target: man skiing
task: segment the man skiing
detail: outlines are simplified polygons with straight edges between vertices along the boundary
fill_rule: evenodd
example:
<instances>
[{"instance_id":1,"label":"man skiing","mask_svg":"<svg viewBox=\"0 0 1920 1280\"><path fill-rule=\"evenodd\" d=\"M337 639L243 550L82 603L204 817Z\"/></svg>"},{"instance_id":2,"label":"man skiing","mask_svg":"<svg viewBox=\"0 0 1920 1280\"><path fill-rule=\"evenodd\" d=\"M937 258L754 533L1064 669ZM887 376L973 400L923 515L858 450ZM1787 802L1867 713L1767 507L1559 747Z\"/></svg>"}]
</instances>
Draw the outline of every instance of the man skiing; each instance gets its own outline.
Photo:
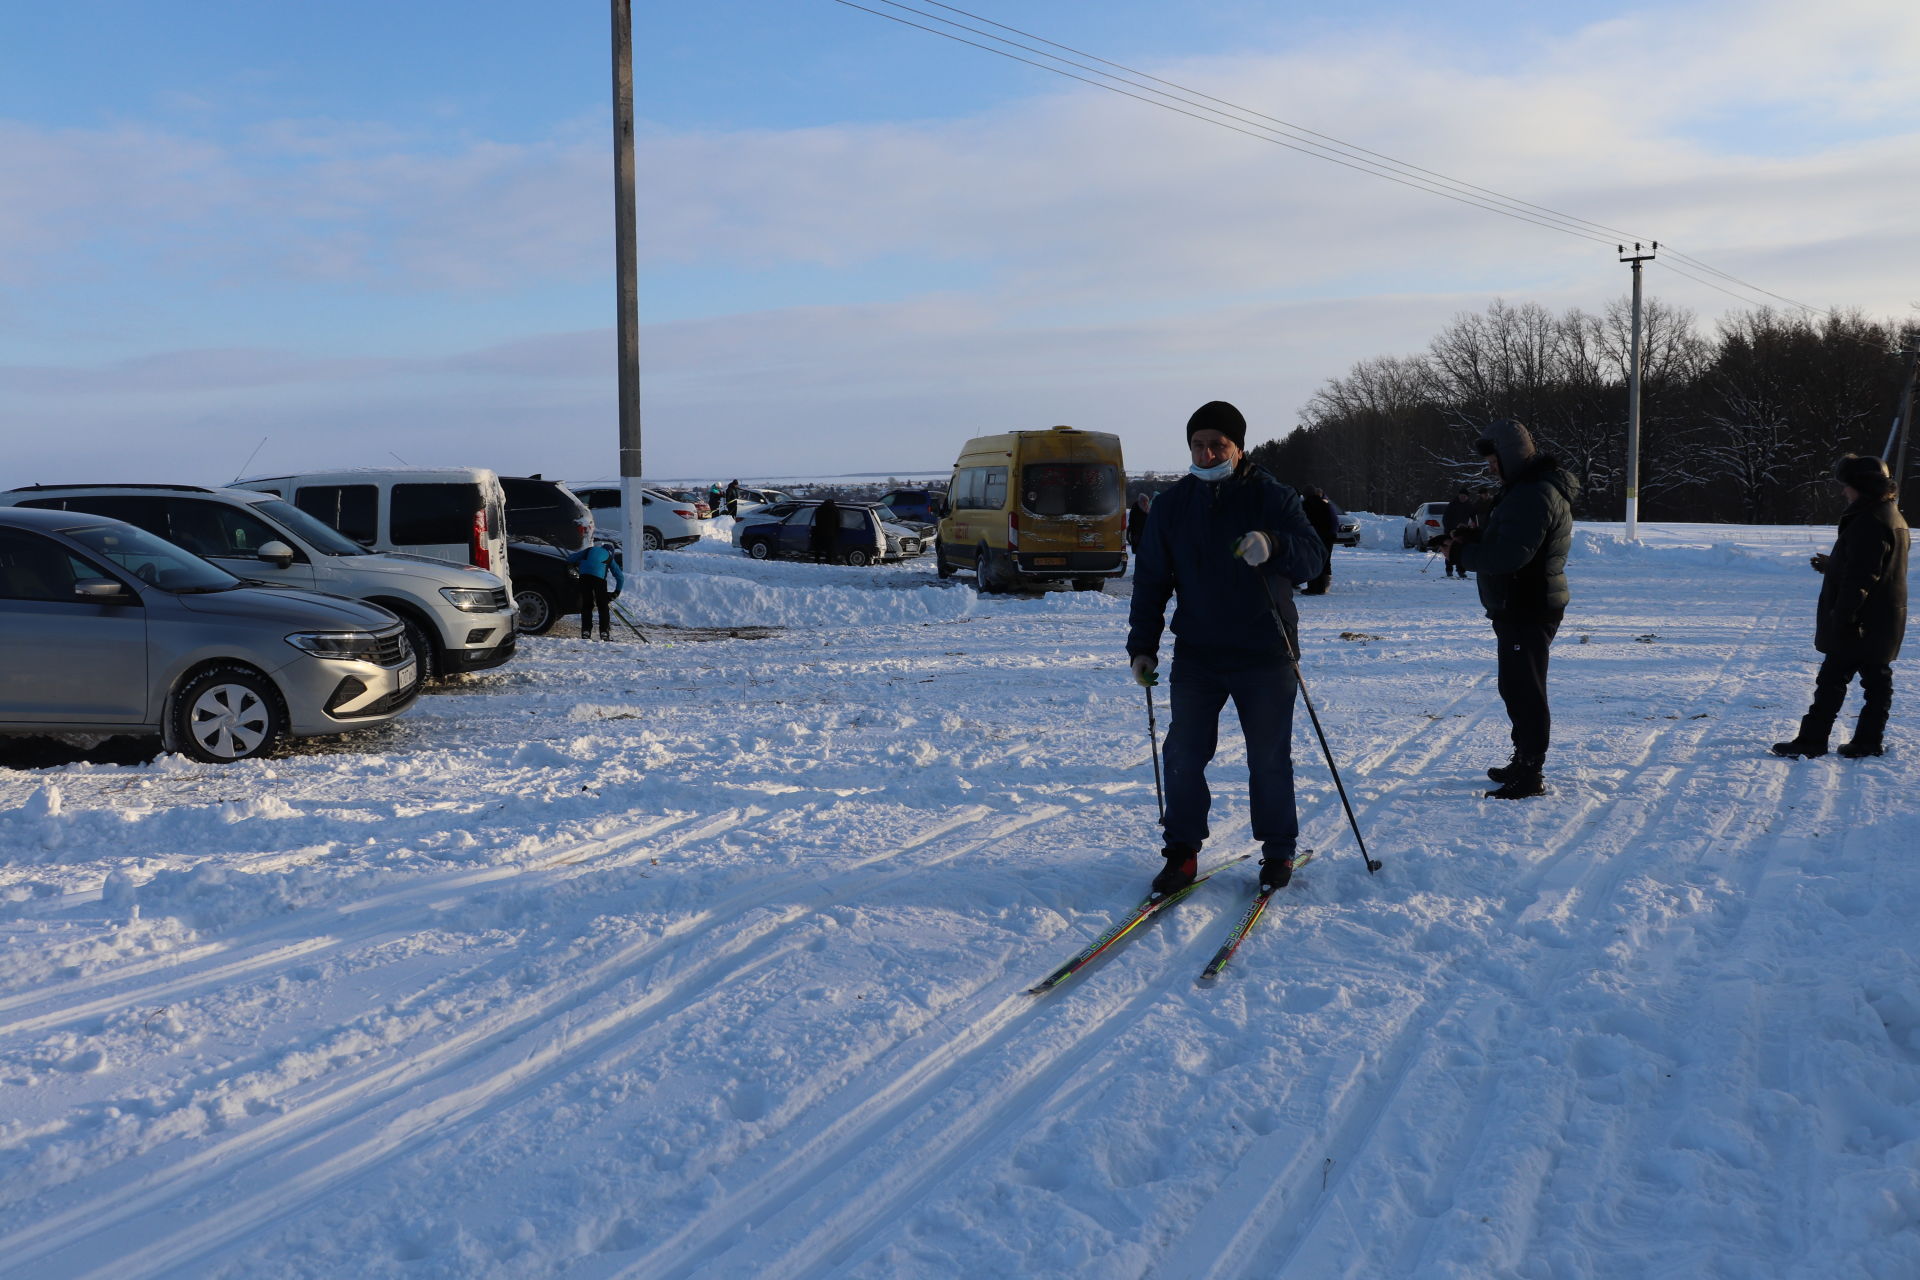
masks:
<instances>
[{"instance_id":1,"label":"man skiing","mask_svg":"<svg viewBox=\"0 0 1920 1280\"><path fill-rule=\"evenodd\" d=\"M581 639L590 639L592 616L597 608L599 625L599 639L610 642L610 603L619 595L624 583L623 574L610 549L602 543L592 543L567 554L568 562L579 572Z\"/></svg>"},{"instance_id":2,"label":"man skiing","mask_svg":"<svg viewBox=\"0 0 1920 1280\"><path fill-rule=\"evenodd\" d=\"M1544 795L1543 769L1550 742L1550 713L1546 683L1549 649L1571 598L1564 569L1572 534L1571 504L1579 491L1579 481L1553 457L1539 453L1528 430L1517 421L1494 422L1473 447L1486 458L1489 472L1504 482L1477 541L1464 541L1458 533L1443 540L1461 569L1476 576L1479 597L1496 635L1498 687L1510 720L1514 750L1509 763L1486 771L1500 787L1487 793L1491 798L1518 799Z\"/></svg>"},{"instance_id":3,"label":"man skiing","mask_svg":"<svg viewBox=\"0 0 1920 1280\"><path fill-rule=\"evenodd\" d=\"M1847 503L1831 553L1811 557L1810 565L1824 576L1817 604L1815 647L1824 657L1816 677L1814 698L1793 739L1773 744L1773 754L1795 758L1824 756L1832 727L1856 674L1865 697L1851 740L1838 748L1839 756L1851 758L1880 755L1892 697L1892 663L1900 652L1906 621L1910 532L1895 503L1892 482L1881 459L1848 455L1837 462L1835 473Z\"/></svg>"},{"instance_id":4,"label":"man skiing","mask_svg":"<svg viewBox=\"0 0 1920 1280\"><path fill-rule=\"evenodd\" d=\"M1294 491L1245 458L1245 420L1233 405L1212 400L1189 418L1190 474L1156 498L1149 513L1136 565L1127 649L1132 676L1141 685L1157 684L1158 653L1169 598L1178 596L1172 620L1171 719L1166 744L1165 865L1152 883L1155 894L1173 893L1195 880L1199 848L1208 836L1211 799L1204 771L1216 751L1219 716L1231 697L1246 740L1252 831L1263 847L1262 887L1283 887L1291 878L1298 830L1290 750L1296 682L1289 655L1297 622L1290 586L1319 574L1324 550ZM1287 636L1276 625L1275 612L1285 618Z\"/></svg>"}]
</instances>

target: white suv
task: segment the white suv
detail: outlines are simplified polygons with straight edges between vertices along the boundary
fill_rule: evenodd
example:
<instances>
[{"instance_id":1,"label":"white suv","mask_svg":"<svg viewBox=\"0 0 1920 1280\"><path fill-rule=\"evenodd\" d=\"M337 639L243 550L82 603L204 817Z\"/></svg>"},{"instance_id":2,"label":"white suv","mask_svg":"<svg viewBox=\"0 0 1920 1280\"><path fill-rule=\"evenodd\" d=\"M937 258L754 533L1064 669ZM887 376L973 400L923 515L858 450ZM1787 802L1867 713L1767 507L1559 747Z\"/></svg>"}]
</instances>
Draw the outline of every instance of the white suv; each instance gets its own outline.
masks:
<instances>
[{"instance_id":1,"label":"white suv","mask_svg":"<svg viewBox=\"0 0 1920 1280\"><path fill-rule=\"evenodd\" d=\"M400 619L429 676L485 669L508 662L516 648L515 615L503 580L490 573L425 558L372 552L305 512L268 493L167 484L35 486L0 493L0 505L78 511L125 521L178 546L244 579L329 593L378 605Z\"/></svg>"}]
</instances>

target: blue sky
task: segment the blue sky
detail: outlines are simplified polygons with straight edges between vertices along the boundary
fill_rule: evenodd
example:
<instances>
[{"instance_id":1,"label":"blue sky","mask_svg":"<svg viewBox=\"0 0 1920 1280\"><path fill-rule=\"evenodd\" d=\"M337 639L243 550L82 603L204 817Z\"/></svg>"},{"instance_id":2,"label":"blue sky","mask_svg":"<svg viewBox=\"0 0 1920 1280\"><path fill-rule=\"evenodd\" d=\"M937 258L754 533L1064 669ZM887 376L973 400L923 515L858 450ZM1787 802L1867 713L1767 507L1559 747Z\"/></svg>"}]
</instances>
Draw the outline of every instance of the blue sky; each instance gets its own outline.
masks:
<instances>
[{"instance_id":1,"label":"blue sky","mask_svg":"<svg viewBox=\"0 0 1920 1280\"><path fill-rule=\"evenodd\" d=\"M1626 282L1607 248L1473 212L820 0L665 6L636 0L637 109L641 122L643 376L650 470L664 477L942 467L969 433L1059 422L1122 432L1135 468L1178 465L1184 412L1216 395L1241 401L1258 436L1281 435L1312 388L1361 357L1415 350L1446 317L1499 296L1598 309ZM210 480L267 436L257 465L275 468L417 460L577 476L611 471L613 432L607 14L604 5L76 3L0 8L0 352L0 414L12 427L0 481L92 479L106 457L128 478ZM1658 235L1759 285L1812 302L1906 315L1919 294L1910 179L1920 155L1920 21L1907 3L1572 6L1506 3L1296 5L1012 0L974 12L1520 197ZM1667 273L1649 284L1708 318L1741 303Z\"/></svg>"}]
</instances>

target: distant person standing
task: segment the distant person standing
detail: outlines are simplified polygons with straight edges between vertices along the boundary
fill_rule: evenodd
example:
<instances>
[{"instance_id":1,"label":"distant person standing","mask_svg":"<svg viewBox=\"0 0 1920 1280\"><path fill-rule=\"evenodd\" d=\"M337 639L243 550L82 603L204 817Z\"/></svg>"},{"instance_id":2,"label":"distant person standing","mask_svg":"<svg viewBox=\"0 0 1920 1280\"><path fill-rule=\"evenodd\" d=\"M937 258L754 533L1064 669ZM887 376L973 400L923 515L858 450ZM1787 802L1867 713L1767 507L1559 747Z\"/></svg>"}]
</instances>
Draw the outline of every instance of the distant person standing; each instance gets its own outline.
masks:
<instances>
[{"instance_id":1,"label":"distant person standing","mask_svg":"<svg viewBox=\"0 0 1920 1280\"><path fill-rule=\"evenodd\" d=\"M839 506L833 499L827 498L815 510L813 524L810 531L809 547L810 553L816 559L831 561L837 558L839 523Z\"/></svg>"},{"instance_id":2,"label":"distant person standing","mask_svg":"<svg viewBox=\"0 0 1920 1280\"><path fill-rule=\"evenodd\" d=\"M1337 520L1336 509L1320 487L1308 487L1301 499L1302 509L1309 523L1321 540L1323 551L1320 572L1302 586L1302 594L1309 595L1325 594L1330 586L1332 551L1337 538Z\"/></svg>"},{"instance_id":3,"label":"distant person standing","mask_svg":"<svg viewBox=\"0 0 1920 1280\"><path fill-rule=\"evenodd\" d=\"M605 544L592 543L578 550L566 554L568 561L578 572L580 592L581 639L591 639L592 616L597 608L600 640L610 642L610 604L619 595L624 583L623 574L612 552Z\"/></svg>"},{"instance_id":4,"label":"distant person standing","mask_svg":"<svg viewBox=\"0 0 1920 1280\"><path fill-rule=\"evenodd\" d=\"M1811 557L1810 565L1824 577L1818 600L1814 646L1824 656L1815 681L1814 699L1793 739L1772 745L1774 754L1795 758L1823 756L1850 684L1857 675L1865 698L1851 740L1837 749L1845 759L1882 755L1892 696L1892 663L1899 654L1905 631L1910 532L1895 503L1891 480L1881 459L1848 455L1834 469L1847 505L1839 521L1832 552Z\"/></svg>"},{"instance_id":5,"label":"distant person standing","mask_svg":"<svg viewBox=\"0 0 1920 1280\"><path fill-rule=\"evenodd\" d=\"M737 478L729 481L724 493L724 501L727 515L731 518L737 516L740 486Z\"/></svg>"},{"instance_id":6,"label":"distant person standing","mask_svg":"<svg viewBox=\"0 0 1920 1280\"><path fill-rule=\"evenodd\" d=\"M1496 636L1498 687L1512 726L1513 754L1508 764L1487 769L1488 777L1501 785L1487 794L1493 798L1516 799L1544 795L1543 769L1550 742L1551 719L1547 691L1548 652L1571 597L1564 568L1572 538L1571 504L1579 491L1579 481L1553 457L1538 453L1529 431L1519 422L1498 421L1473 446L1487 461L1488 471L1503 482L1477 542L1464 542L1458 533L1446 540L1450 548L1458 542L1461 567L1477 575L1478 594Z\"/></svg>"},{"instance_id":7,"label":"distant person standing","mask_svg":"<svg viewBox=\"0 0 1920 1280\"><path fill-rule=\"evenodd\" d=\"M1443 536L1452 540L1457 532L1471 526L1477 515L1476 503L1472 491L1463 486L1457 490L1454 499L1447 504L1442 517ZM1448 541L1445 557L1446 576L1453 577L1456 573L1464 580L1468 576L1466 570L1459 566L1459 552L1467 539Z\"/></svg>"},{"instance_id":8,"label":"distant person standing","mask_svg":"<svg viewBox=\"0 0 1920 1280\"><path fill-rule=\"evenodd\" d=\"M1150 498L1145 493L1138 495L1128 511L1126 530L1126 538L1129 549L1137 555L1145 531L1150 505Z\"/></svg>"}]
</instances>

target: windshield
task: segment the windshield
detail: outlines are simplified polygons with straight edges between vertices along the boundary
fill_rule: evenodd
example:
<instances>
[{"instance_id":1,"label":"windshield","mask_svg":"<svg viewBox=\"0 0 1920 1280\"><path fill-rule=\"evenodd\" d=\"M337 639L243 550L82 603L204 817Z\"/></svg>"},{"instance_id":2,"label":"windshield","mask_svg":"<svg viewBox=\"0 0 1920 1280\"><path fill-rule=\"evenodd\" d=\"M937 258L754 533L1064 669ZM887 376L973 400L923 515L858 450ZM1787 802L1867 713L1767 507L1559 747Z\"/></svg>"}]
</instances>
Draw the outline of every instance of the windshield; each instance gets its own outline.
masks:
<instances>
[{"instance_id":1,"label":"windshield","mask_svg":"<svg viewBox=\"0 0 1920 1280\"><path fill-rule=\"evenodd\" d=\"M68 532L69 537L141 581L175 594L205 593L229 590L243 585L240 579L152 534L131 525L117 524Z\"/></svg>"},{"instance_id":2,"label":"windshield","mask_svg":"<svg viewBox=\"0 0 1920 1280\"><path fill-rule=\"evenodd\" d=\"M284 501L278 499L251 505L256 512L270 518L295 534L315 549L330 556L353 556L370 554L369 549L353 541L315 517Z\"/></svg>"},{"instance_id":3,"label":"windshield","mask_svg":"<svg viewBox=\"0 0 1920 1280\"><path fill-rule=\"evenodd\" d=\"M1064 517L1093 517L1110 515L1120 511L1124 501L1118 466L1106 463L1048 463L1026 465L1021 472L1022 507L1034 515Z\"/></svg>"}]
</instances>

